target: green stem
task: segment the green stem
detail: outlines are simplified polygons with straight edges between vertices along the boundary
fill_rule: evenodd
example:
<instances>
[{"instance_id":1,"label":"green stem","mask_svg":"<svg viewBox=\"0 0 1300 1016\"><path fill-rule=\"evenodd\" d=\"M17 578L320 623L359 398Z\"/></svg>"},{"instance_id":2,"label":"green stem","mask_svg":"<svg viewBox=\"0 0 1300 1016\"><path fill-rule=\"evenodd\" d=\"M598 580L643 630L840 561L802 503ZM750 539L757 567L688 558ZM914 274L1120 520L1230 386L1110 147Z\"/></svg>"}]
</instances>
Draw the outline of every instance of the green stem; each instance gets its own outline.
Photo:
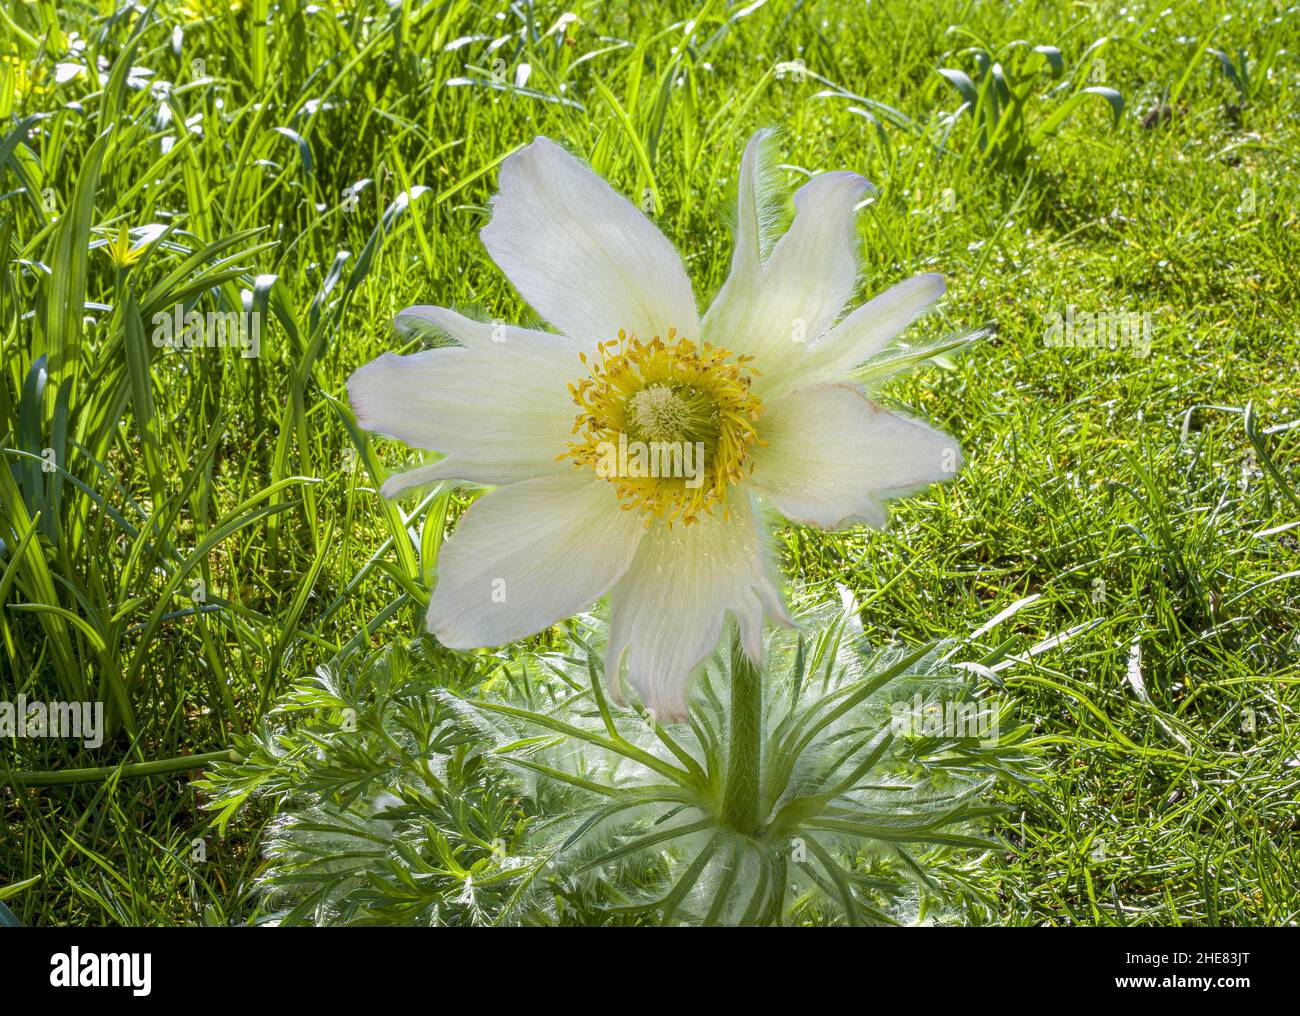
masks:
<instances>
[{"instance_id":1,"label":"green stem","mask_svg":"<svg viewBox=\"0 0 1300 1016\"><path fill-rule=\"evenodd\" d=\"M784 904L788 883L788 859L783 853L773 863L770 870L773 884L769 892L766 911L760 916L760 925L765 926L781 926L784 914Z\"/></svg>"},{"instance_id":2,"label":"green stem","mask_svg":"<svg viewBox=\"0 0 1300 1016\"><path fill-rule=\"evenodd\" d=\"M232 749L202 754L176 757L134 764L93 768L41 771L0 773L0 786L8 785L18 787L53 786L104 781L116 775L122 778L151 776L200 769L219 761L241 762L241 756Z\"/></svg>"},{"instance_id":3,"label":"green stem","mask_svg":"<svg viewBox=\"0 0 1300 1016\"><path fill-rule=\"evenodd\" d=\"M733 638L731 657L731 692L729 756L722 811L723 824L744 835L753 836L761 826L760 806L760 789L763 691L761 673L744 652L738 631Z\"/></svg>"}]
</instances>

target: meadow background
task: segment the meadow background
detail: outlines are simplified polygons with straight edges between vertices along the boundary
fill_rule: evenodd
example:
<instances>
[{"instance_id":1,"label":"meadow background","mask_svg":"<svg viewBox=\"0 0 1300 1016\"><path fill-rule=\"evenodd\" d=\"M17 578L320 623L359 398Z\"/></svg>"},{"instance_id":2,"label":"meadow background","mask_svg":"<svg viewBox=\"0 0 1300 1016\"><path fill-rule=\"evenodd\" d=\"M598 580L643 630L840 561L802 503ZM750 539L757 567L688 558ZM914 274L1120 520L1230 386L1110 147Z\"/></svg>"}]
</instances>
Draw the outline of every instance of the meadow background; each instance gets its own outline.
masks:
<instances>
[{"instance_id":1,"label":"meadow background","mask_svg":"<svg viewBox=\"0 0 1300 1016\"><path fill-rule=\"evenodd\" d=\"M879 189L862 217L863 297L922 270L948 277L948 301L908 335L918 342L991 324L993 336L890 385L885 394L959 436L969 461L955 483L897 504L889 532L781 532L782 563L800 585L838 579L857 594L868 635L911 642L972 631L1021 597L1039 596L1008 624L1023 644L1086 624L1069 646L1006 684L1051 766L1041 787L1005 790L1000 849L982 858L1000 879L997 920L1014 924L1286 924L1300 912L1297 581L1300 577L1300 391L1297 326L1300 12L1280 2L837 2L560 4L337 0L125 4L6 0L0 8L0 698L104 700L112 728L103 745L11 738L0 746L0 897L27 925L232 923L254 919L264 806L254 802L218 834L193 783L199 762L256 728L293 681L344 651L364 654L417 634L440 545L471 493L382 502L377 484L414 455L356 431L343 386L353 368L400 344L391 317L410 303L436 303L511 322L529 315L477 242L501 159L539 133L560 140L647 208L682 252L698 293L713 293L729 264L728 196L744 141L757 127L776 126L789 183L821 170L855 169ZM261 320L260 351L155 348L153 316L179 303L202 312L248 310ZM1048 334L1056 315L1148 316L1151 346L1061 348Z\"/></svg>"}]
</instances>

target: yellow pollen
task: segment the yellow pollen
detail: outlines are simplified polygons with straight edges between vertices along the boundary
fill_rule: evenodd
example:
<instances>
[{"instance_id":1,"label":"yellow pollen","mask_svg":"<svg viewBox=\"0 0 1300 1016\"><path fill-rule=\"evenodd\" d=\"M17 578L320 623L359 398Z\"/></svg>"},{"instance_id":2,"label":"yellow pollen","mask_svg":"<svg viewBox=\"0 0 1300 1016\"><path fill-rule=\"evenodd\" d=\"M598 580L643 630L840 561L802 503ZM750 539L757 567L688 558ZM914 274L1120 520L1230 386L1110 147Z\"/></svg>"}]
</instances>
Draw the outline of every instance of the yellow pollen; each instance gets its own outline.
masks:
<instances>
[{"instance_id":1,"label":"yellow pollen","mask_svg":"<svg viewBox=\"0 0 1300 1016\"><path fill-rule=\"evenodd\" d=\"M666 340L656 336L646 342L621 330L617 339L599 344L594 358L579 354L589 373L569 387L578 410L568 451L557 457L573 459L576 467L589 467L615 485L623 509L643 511L647 528L657 519L690 525L720 506L725 517L727 488L747 477L753 468L750 447L763 444L754 427L764 408L751 388L750 356L734 357L725 349L680 338L670 328Z\"/></svg>"}]
</instances>

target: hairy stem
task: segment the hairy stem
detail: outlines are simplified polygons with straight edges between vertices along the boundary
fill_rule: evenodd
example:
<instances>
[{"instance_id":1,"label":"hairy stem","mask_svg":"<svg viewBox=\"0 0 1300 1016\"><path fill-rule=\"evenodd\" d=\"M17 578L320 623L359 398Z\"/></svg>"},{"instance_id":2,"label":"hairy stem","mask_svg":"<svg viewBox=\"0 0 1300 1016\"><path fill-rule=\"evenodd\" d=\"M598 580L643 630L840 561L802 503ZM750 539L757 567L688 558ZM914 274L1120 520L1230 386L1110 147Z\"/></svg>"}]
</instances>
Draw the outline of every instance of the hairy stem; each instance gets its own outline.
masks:
<instances>
[{"instance_id":1,"label":"hairy stem","mask_svg":"<svg viewBox=\"0 0 1300 1016\"><path fill-rule=\"evenodd\" d=\"M231 749L196 755L181 756L142 763L94 768L45 771L17 771L0 773L0 786L27 787L67 785L103 781L115 776L122 778L146 777L200 769L219 761L239 762L242 756Z\"/></svg>"},{"instance_id":2,"label":"hairy stem","mask_svg":"<svg viewBox=\"0 0 1300 1016\"><path fill-rule=\"evenodd\" d=\"M727 826L745 835L754 835L759 829L762 717L762 674L745 653L737 630L733 638L731 657L730 733L728 766L722 809L722 819Z\"/></svg>"}]
</instances>

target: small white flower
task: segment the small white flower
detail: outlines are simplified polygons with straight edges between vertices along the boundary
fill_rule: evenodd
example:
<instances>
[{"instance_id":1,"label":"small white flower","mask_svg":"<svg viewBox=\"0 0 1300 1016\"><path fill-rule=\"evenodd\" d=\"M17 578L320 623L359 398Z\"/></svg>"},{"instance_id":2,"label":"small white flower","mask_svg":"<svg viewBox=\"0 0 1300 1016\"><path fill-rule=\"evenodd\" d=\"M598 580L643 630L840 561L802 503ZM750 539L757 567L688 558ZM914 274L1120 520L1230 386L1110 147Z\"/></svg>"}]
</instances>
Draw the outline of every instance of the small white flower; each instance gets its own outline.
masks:
<instances>
[{"instance_id":1,"label":"small white flower","mask_svg":"<svg viewBox=\"0 0 1300 1016\"><path fill-rule=\"evenodd\" d=\"M764 615L788 624L760 505L768 504L792 521L829 529L860 522L883 527L885 498L952 477L961 459L950 437L874 405L848 376L943 294L943 278L926 274L904 281L839 320L858 280L855 209L869 185L848 171L819 174L796 191L793 223L774 244L767 235L773 189L764 168L765 131L746 148L740 171L736 244L730 275L702 320L678 252L643 213L557 144L541 137L504 161L490 221L480 235L493 260L556 333L475 321L442 307L412 307L398 316L399 327L431 327L459 344L404 356L385 354L352 374L348 391L360 426L445 455L436 463L388 479L384 496L435 480L454 480L500 487L471 506L441 553L427 626L452 649L495 646L535 633L611 594L608 681L616 693L621 670L660 720L685 717L688 676L716 645L730 611L749 655L759 660Z\"/></svg>"}]
</instances>

